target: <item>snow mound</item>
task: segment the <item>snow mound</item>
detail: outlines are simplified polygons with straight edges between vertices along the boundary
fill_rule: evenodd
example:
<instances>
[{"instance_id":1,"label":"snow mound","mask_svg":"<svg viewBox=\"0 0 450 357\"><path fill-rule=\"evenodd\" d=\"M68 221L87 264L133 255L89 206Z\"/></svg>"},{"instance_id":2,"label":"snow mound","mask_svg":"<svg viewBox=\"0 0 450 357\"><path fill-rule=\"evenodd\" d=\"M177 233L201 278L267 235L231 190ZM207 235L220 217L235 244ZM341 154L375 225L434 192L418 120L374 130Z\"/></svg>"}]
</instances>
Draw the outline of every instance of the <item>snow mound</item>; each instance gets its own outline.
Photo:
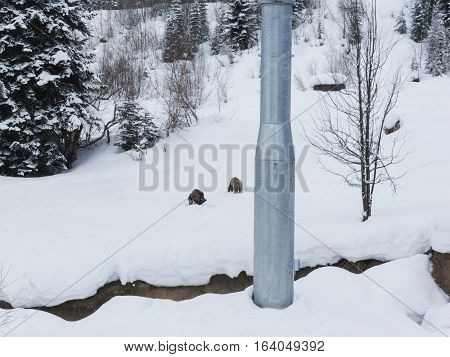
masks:
<instances>
[{"instance_id":1,"label":"snow mound","mask_svg":"<svg viewBox=\"0 0 450 357\"><path fill-rule=\"evenodd\" d=\"M347 78L344 74L340 73L321 73L314 76L310 79L310 84L311 86L322 85L345 84L347 82Z\"/></svg>"}]
</instances>

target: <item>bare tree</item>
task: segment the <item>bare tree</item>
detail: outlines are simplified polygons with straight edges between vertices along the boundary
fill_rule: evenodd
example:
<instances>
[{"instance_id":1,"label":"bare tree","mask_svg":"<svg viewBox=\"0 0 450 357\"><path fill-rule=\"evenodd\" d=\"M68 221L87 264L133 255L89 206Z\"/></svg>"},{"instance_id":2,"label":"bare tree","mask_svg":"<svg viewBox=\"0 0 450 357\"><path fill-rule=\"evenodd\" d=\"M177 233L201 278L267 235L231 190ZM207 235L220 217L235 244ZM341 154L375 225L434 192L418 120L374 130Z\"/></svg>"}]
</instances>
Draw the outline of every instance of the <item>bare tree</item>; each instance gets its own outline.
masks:
<instances>
[{"instance_id":1,"label":"bare tree","mask_svg":"<svg viewBox=\"0 0 450 357\"><path fill-rule=\"evenodd\" d=\"M197 111L199 107L207 99L206 84L208 68L204 55L199 52L192 61L179 61L161 64L161 70L155 73L150 80L151 86L163 109L163 113L165 117L164 122L166 136L169 136L175 129L187 127L198 121L198 116Z\"/></svg>"},{"instance_id":2,"label":"bare tree","mask_svg":"<svg viewBox=\"0 0 450 357\"><path fill-rule=\"evenodd\" d=\"M97 59L97 71L99 82L99 90L92 99L91 106L98 111L103 111L105 103L107 106L112 99L116 107L125 100L141 98L148 94L148 81L149 73L157 68L159 61L161 42L157 29L153 23L147 20L155 16L150 8L137 8L126 1L121 4L127 10L119 11L106 10L108 17L106 18L107 24L106 28L103 27L103 18L99 22L100 26L96 28L97 36L100 40L100 49ZM80 147L85 148L100 142L106 137L109 144L110 140L110 130L120 122L117 120L115 108L112 120L105 122L99 118L84 129L80 139ZM109 33L109 27L119 31Z\"/></svg>"},{"instance_id":3,"label":"bare tree","mask_svg":"<svg viewBox=\"0 0 450 357\"><path fill-rule=\"evenodd\" d=\"M1 303L0 305L0 331L5 328L10 324L13 322L13 314L11 310L2 310ZM0 302L3 302L2 301L4 297L2 289L5 287L5 283L7 272L3 267L0 267Z\"/></svg>"},{"instance_id":4,"label":"bare tree","mask_svg":"<svg viewBox=\"0 0 450 357\"><path fill-rule=\"evenodd\" d=\"M217 62L212 72L211 80L215 85L215 94L217 102L218 112L221 112L222 103L227 104L229 100L229 93L228 95L230 85L229 82L230 79L229 66L225 65L220 59L221 58L216 57Z\"/></svg>"},{"instance_id":5,"label":"bare tree","mask_svg":"<svg viewBox=\"0 0 450 357\"><path fill-rule=\"evenodd\" d=\"M342 71L347 77L346 90L326 95L321 105L321 117L313 123L312 133L306 134L310 142L321 154L332 158L344 167L343 171L332 169L321 161L326 170L343 178L348 185L360 188L363 208L363 221L367 220L372 214L373 197L377 184L387 181L396 189L396 180L403 175L394 176L389 169L403 160L402 151L404 134L400 130L387 137L385 131L390 115L396 104L401 83L399 71L395 72L392 77L387 76L383 67L386 63L395 43L379 33L377 25L376 7L374 1L367 11L350 11L345 14L351 26L351 40L347 49L335 49ZM359 0L349 0L355 6L362 6ZM351 18L360 15L359 19Z\"/></svg>"},{"instance_id":6,"label":"bare tree","mask_svg":"<svg viewBox=\"0 0 450 357\"><path fill-rule=\"evenodd\" d=\"M115 43L109 42L107 46L103 46L101 54L99 58L99 76L103 96L110 96L111 94L117 99L121 99L129 97L138 98L142 93L145 85L146 61L139 49L135 48L142 39L140 36L138 39L132 35L137 33L133 31L129 31L121 42Z\"/></svg>"}]
</instances>

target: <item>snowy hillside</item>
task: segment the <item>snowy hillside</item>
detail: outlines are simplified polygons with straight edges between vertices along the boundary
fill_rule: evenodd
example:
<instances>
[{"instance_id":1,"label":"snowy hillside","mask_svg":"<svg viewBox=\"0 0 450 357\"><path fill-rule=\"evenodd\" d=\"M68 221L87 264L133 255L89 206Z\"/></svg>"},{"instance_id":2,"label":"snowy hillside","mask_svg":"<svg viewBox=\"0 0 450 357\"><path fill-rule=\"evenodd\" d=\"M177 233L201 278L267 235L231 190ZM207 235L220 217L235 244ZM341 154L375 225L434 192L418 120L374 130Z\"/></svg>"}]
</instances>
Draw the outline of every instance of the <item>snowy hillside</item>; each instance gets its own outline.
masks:
<instances>
[{"instance_id":1,"label":"snowy hillside","mask_svg":"<svg viewBox=\"0 0 450 357\"><path fill-rule=\"evenodd\" d=\"M296 176L295 257L304 268L333 264L344 258L353 262L368 259L394 261L368 271L368 275L406 301L408 305L434 326L428 326L363 276L356 276L336 268L323 268L296 283L296 303L284 312L261 311L251 304L251 289L232 295L202 297L181 303L133 298L115 298L92 316L76 324L71 324L41 312L15 331L15 335L209 335L371 335L439 336L438 328L450 333L448 299L431 278L429 260L424 254L431 250L450 254L450 161L447 138L450 131L450 77L434 77L424 74L420 83L411 82L410 62L412 43L408 35L394 35L394 14L398 14L404 1L378 0L379 26L398 41L386 67L393 71L400 67L403 82L395 112L401 119L406 157L396 170L406 174L399 180L396 194L388 184L377 187L373 218L362 224L360 191L345 184L342 179L324 170L318 162L319 154L308 145L305 133L320 114L320 104L326 94L313 90L313 85L326 79L331 45L327 38L322 41L314 39L315 22L297 31L293 47L292 126L297 158L305 157L298 165L301 175ZM112 130L112 145L102 142L81 152L73 168L57 176L30 179L0 177L0 263L8 272L0 299L17 308L58 305L66 301L89 297L108 282L119 280L124 284L140 280L153 285L169 287L206 284L212 276L222 273L235 278L240 272L253 273L253 207L254 153L259 127L260 49L256 47L234 57L234 63L229 63L227 56L205 56L212 73L220 67L226 88L227 102L217 100L217 90L208 82L211 94L200 107L198 122L161 140L138 161L114 146L117 132ZM327 0L324 21L325 34L336 31L332 17L337 1ZM188 206L187 197L194 187L203 190L208 201L202 206ZM247 188L241 196L226 193L228 182L234 176L241 178ZM161 112L161 105L150 91L140 102L150 112ZM93 41L100 56L102 34L98 15L91 25L98 30ZM102 120L109 121L114 110L111 100L102 107ZM146 26L157 34L163 28L160 18ZM32 315L32 311L16 310L17 323ZM210 308L209 318L199 319L199 309ZM145 324L150 316L155 323L152 328ZM215 5L211 3L209 10L211 17ZM158 184L150 190L156 175ZM273 331L273 323L281 328Z\"/></svg>"}]
</instances>

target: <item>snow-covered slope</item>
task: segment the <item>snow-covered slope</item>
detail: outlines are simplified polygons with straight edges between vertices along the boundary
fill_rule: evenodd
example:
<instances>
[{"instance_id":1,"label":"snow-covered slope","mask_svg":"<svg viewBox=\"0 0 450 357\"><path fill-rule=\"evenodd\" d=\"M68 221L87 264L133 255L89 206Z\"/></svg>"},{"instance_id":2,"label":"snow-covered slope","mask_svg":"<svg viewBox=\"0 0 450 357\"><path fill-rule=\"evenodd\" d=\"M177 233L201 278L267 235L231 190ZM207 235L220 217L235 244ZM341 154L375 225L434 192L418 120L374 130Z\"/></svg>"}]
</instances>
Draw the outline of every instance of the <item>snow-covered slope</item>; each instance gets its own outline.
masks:
<instances>
[{"instance_id":1,"label":"snow-covered slope","mask_svg":"<svg viewBox=\"0 0 450 357\"><path fill-rule=\"evenodd\" d=\"M233 176L241 177L249 187L253 181L253 151L257 136L259 113L259 64L258 49L242 54L229 69L229 102L221 106L220 114L213 96L201 109L200 122L192 128L176 133L148 153L146 161L150 164L158 151L160 159L157 164L161 185L149 192L140 190L139 180L140 164L125 154L118 154L115 148L104 145L82 153L75 168L59 176L35 179L20 179L0 178L0 263L8 269L7 284L1 298L18 307L53 305L72 299L92 296L101 285L119 278L123 283L141 280L157 285L168 286L205 284L214 273L235 276L242 270L252 275L253 243L253 196L250 191L237 196L226 193L227 181ZM400 182L398 193L394 196L388 186L380 188L376 193L373 218L364 224L360 222L360 199L358 190L347 188L341 180L322 170L317 163L315 152L309 151L302 169L310 192L303 192L301 181L297 181L295 254L303 266L333 263L344 257L353 261L370 258L391 260L426 252L429 248L450 253L450 158L448 154L447 137L450 130L449 77L424 79L421 83L405 82L396 111L402 116L403 130L408 132L407 148L409 155L402 165L407 174ZM301 123L315 119L319 94L309 89L301 92L293 82L292 113L296 118L292 123L298 158L306 144ZM301 76L307 88L314 72L322 70L326 61L327 45L315 47L301 41L294 48L293 71ZM217 173L217 183L211 191L204 187L213 181L210 171L199 163L200 148L206 144L218 146L218 157L207 160ZM204 206L188 206L187 197L193 187L204 188L208 201ZM398 44L392 62L408 64L410 41L405 37ZM390 2L384 1L381 20L388 27L392 25ZM180 162L175 161L180 145L193 148L194 158L184 156ZM237 144L232 163L227 162L225 144ZM176 188L174 183L178 177L184 185L184 189ZM190 167L194 167L193 182L188 181ZM200 184L203 174L206 185ZM246 297L238 294L233 299Z\"/></svg>"}]
</instances>

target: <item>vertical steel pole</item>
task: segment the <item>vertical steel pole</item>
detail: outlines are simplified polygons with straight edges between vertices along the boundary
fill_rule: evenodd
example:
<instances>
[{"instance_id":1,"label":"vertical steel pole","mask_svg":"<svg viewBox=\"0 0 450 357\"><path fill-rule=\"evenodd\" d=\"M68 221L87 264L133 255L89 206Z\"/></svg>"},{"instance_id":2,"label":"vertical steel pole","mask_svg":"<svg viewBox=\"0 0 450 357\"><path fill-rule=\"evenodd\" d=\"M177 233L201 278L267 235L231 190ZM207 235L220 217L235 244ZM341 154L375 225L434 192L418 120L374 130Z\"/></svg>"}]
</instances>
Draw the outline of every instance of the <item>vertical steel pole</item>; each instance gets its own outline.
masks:
<instances>
[{"instance_id":1,"label":"vertical steel pole","mask_svg":"<svg viewBox=\"0 0 450 357\"><path fill-rule=\"evenodd\" d=\"M294 263L294 230L295 160L290 122L292 31L292 0L260 0L262 11L261 46L262 50L261 75L261 113L258 143L255 160L254 261L254 303L260 307L281 309L293 304Z\"/></svg>"}]
</instances>

